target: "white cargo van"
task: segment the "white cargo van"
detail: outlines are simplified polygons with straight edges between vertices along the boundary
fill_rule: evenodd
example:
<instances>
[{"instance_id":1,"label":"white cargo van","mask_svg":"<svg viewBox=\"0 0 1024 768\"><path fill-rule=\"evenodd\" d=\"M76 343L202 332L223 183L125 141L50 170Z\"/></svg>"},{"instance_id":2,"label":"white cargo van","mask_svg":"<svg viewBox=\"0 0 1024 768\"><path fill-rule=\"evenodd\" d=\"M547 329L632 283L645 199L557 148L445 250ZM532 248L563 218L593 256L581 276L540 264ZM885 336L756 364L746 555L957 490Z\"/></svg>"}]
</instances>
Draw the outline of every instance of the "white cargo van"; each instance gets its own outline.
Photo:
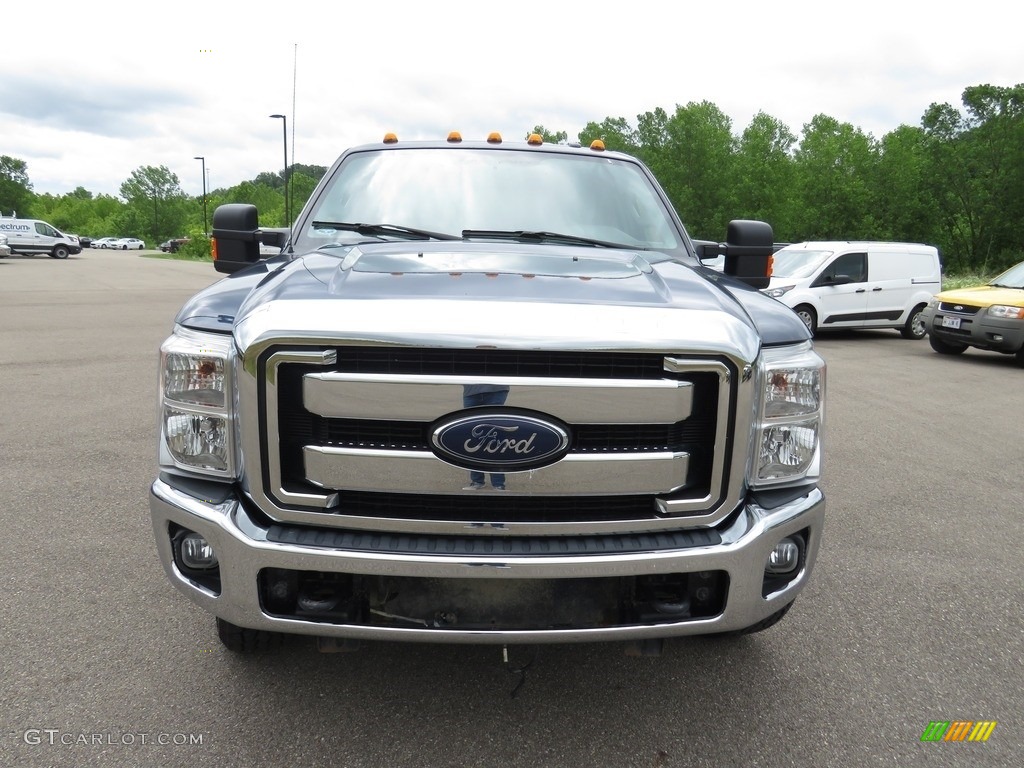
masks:
<instances>
[{"instance_id":1,"label":"white cargo van","mask_svg":"<svg viewBox=\"0 0 1024 768\"><path fill-rule=\"evenodd\" d=\"M938 251L934 246L909 243L834 241L830 242L806 242L790 245L775 253L771 280L764 292L792 308L801 318L812 334L824 329L866 329L893 328L899 330L905 339L922 339L926 333L921 313L933 295L941 290L941 269Z\"/></svg>"},{"instance_id":2,"label":"white cargo van","mask_svg":"<svg viewBox=\"0 0 1024 768\"><path fill-rule=\"evenodd\" d=\"M65 234L46 222L39 220L0 216L0 233L6 235L11 252L26 255L46 254L54 258L65 259L70 254L79 254L82 249L77 237Z\"/></svg>"}]
</instances>

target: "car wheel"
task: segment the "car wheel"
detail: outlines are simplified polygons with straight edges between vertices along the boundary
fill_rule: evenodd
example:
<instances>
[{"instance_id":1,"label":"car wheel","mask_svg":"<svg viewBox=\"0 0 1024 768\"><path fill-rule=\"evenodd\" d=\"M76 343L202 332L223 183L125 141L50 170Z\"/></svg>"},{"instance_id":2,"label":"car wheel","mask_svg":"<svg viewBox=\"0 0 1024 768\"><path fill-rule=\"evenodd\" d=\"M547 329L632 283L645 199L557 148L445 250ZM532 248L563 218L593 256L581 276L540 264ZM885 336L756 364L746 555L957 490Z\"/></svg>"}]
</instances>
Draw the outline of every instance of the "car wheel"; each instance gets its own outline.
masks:
<instances>
[{"instance_id":1,"label":"car wheel","mask_svg":"<svg viewBox=\"0 0 1024 768\"><path fill-rule=\"evenodd\" d=\"M51 256L57 259L64 259L68 258L69 252L67 248L63 246L56 246L53 250Z\"/></svg>"},{"instance_id":2,"label":"car wheel","mask_svg":"<svg viewBox=\"0 0 1024 768\"><path fill-rule=\"evenodd\" d=\"M263 651L275 650L281 646L283 639L283 635L279 633L240 627L217 617L216 621L219 639L228 650L237 653L248 654Z\"/></svg>"},{"instance_id":3,"label":"car wheel","mask_svg":"<svg viewBox=\"0 0 1024 768\"><path fill-rule=\"evenodd\" d=\"M946 342L939 339L933 334L929 334L929 342L933 350L939 354L950 355L957 355L961 354L967 349L967 345Z\"/></svg>"},{"instance_id":4,"label":"car wheel","mask_svg":"<svg viewBox=\"0 0 1024 768\"><path fill-rule=\"evenodd\" d=\"M123 250L127 250L129 246L125 245L123 246L122 247Z\"/></svg>"},{"instance_id":5,"label":"car wheel","mask_svg":"<svg viewBox=\"0 0 1024 768\"><path fill-rule=\"evenodd\" d=\"M921 340L926 334L927 329L923 315L925 305L919 305L912 310L904 326L900 332L903 338L911 340Z\"/></svg>"},{"instance_id":6,"label":"car wheel","mask_svg":"<svg viewBox=\"0 0 1024 768\"><path fill-rule=\"evenodd\" d=\"M812 337L815 335L816 331L817 318L814 309L808 305L800 305L793 309L794 311L808 329Z\"/></svg>"},{"instance_id":7,"label":"car wheel","mask_svg":"<svg viewBox=\"0 0 1024 768\"><path fill-rule=\"evenodd\" d=\"M1024 368L1024 346L1015 354L1015 359L1017 363L1020 367Z\"/></svg>"}]
</instances>

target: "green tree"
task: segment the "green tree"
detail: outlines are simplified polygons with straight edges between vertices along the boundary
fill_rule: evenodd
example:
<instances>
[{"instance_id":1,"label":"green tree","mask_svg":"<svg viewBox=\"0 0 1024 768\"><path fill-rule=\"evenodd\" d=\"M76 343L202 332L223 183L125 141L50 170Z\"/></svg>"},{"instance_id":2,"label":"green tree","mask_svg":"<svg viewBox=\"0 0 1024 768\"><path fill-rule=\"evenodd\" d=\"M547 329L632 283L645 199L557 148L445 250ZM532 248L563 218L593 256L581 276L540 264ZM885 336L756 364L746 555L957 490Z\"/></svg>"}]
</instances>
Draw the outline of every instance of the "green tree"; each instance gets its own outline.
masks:
<instances>
[{"instance_id":1,"label":"green tree","mask_svg":"<svg viewBox=\"0 0 1024 768\"><path fill-rule=\"evenodd\" d=\"M886 240L940 244L943 240L938 207L929 180L927 139L922 129L905 125L885 135L880 142L878 162L870 197L870 205L878 224L878 237Z\"/></svg>"},{"instance_id":2,"label":"green tree","mask_svg":"<svg viewBox=\"0 0 1024 768\"><path fill-rule=\"evenodd\" d=\"M283 184L278 190L258 181L266 174L260 174L256 180L243 182L217 195L216 205L228 203L243 203L255 205L259 213L259 219L261 226L286 226L284 208Z\"/></svg>"},{"instance_id":3,"label":"green tree","mask_svg":"<svg viewBox=\"0 0 1024 768\"><path fill-rule=\"evenodd\" d=\"M740 137L735 160L735 179L734 198L737 206L730 216L734 218L760 219L771 224L777 241L790 240L795 229L796 208L793 189L796 170L792 155L796 139L787 126L762 111L755 116Z\"/></svg>"},{"instance_id":4,"label":"green tree","mask_svg":"<svg viewBox=\"0 0 1024 768\"><path fill-rule=\"evenodd\" d=\"M1016 231L1024 206L1021 198L1024 192L1024 85L1007 88L982 85L965 89L963 95L964 115L948 104L931 104L922 120L929 150L931 180L951 254L948 262L960 269L983 272L997 271L1020 257L1020 241Z\"/></svg>"},{"instance_id":5,"label":"green tree","mask_svg":"<svg viewBox=\"0 0 1024 768\"><path fill-rule=\"evenodd\" d=\"M632 154L636 153L638 143L635 131L623 117L614 118L606 117L601 123L589 122L586 126L578 135L578 140L582 146L589 146L595 140L599 139L604 142L606 149L613 151L620 151Z\"/></svg>"},{"instance_id":6,"label":"green tree","mask_svg":"<svg viewBox=\"0 0 1024 768\"><path fill-rule=\"evenodd\" d=\"M250 181L254 184L265 186L274 189L283 190L284 184L283 174L279 172L262 172L254 179Z\"/></svg>"},{"instance_id":7,"label":"green tree","mask_svg":"<svg viewBox=\"0 0 1024 768\"><path fill-rule=\"evenodd\" d=\"M328 169L326 166L318 165L312 165L297 163L290 165L290 172L292 175L300 173L313 179L315 183L319 182L321 178L325 175Z\"/></svg>"},{"instance_id":8,"label":"green tree","mask_svg":"<svg viewBox=\"0 0 1024 768\"><path fill-rule=\"evenodd\" d=\"M0 155L0 213L7 215L14 213L25 216L29 214L34 198L27 171L27 165L25 161L5 155Z\"/></svg>"},{"instance_id":9,"label":"green tree","mask_svg":"<svg viewBox=\"0 0 1024 768\"><path fill-rule=\"evenodd\" d=\"M293 171L289 180L292 215L296 218L303 207L308 200L319 181L319 177L315 178L302 171Z\"/></svg>"},{"instance_id":10,"label":"green tree","mask_svg":"<svg viewBox=\"0 0 1024 768\"><path fill-rule=\"evenodd\" d=\"M158 242L173 236L181 230L187 217L187 198L181 190L178 177L165 166L144 166L135 170L129 178L120 186L120 195L128 202L121 218L122 225L146 235L145 239Z\"/></svg>"},{"instance_id":11,"label":"green tree","mask_svg":"<svg viewBox=\"0 0 1024 768\"><path fill-rule=\"evenodd\" d=\"M564 131L550 132L541 125L536 125L532 131L528 132L525 138L528 139L531 134L539 134L545 143L550 143L557 144L566 142L568 134Z\"/></svg>"},{"instance_id":12,"label":"green tree","mask_svg":"<svg viewBox=\"0 0 1024 768\"><path fill-rule=\"evenodd\" d=\"M638 117L639 154L659 180L692 235L697 237L722 238L735 206L733 192L735 139L731 131L731 119L709 101L678 106L671 117L661 108Z\"/></svg>"},{"instance_id":13,"label":"green tree","mask_svg":"<svg viewBox=\"0 0 1024 768\"><path fill-rule=\"evenodd\" d=\"M72 192L57 196L47 193L36 196L31 209L33 216L48 221L63 231L94 237L128 235L134 235L136 231L128 230L122 232L117 229L117 222L125 205L121 200L108 195L99 195L95 196L83 187L78 187Z\"/></svg>"},{"instance_id":14,"label":"green tree","mask_svg":"<svg viewBox=\"0 0 1024 768\"><path fill-rule=\"evenodd\" d=\"M875 235L877 224L872 214L870 203L877 156L873 139L851 124L841 122L820 113L804 126L802 139L794 154L797 171L796 190L800 207L794 237L803 240L821 239L825 240L870 239Z\"/></svg>"}]
</instances>

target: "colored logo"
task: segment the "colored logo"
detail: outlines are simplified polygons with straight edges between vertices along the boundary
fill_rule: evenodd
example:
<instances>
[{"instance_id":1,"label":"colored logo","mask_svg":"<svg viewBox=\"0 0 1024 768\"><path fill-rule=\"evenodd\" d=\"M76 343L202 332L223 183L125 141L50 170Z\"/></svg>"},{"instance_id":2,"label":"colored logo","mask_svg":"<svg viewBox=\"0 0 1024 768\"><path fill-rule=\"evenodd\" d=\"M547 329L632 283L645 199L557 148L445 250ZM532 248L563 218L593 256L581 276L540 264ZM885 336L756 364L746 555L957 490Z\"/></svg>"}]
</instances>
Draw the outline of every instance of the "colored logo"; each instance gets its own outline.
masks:
<instances>
[{"instance_id":1,"label":"colored logo","mask_svg":"<svg viewBox=\"0 0 1024 768\"><path fill-rule=\"evenodd\" d=\"M565 455L569 448L569 434L568 427L540 414L513 409L479 408L450 415L435 423L431 430L431 440L435 454L440 458L459 467L472 470L511 472L535 469L553 464Z\"/></svg>"},{"instance_id":2,"label":"colored logo","mask_svg":"<svg viewBox=\"0 0 1024 768\"><path fill-rule=\"evenodd\" d=\"M997 721L930 721L919 739L923 742L936 742L941 741L954 742L983 742L988 740L997 724Z\"/></svg>"}]
</instances>

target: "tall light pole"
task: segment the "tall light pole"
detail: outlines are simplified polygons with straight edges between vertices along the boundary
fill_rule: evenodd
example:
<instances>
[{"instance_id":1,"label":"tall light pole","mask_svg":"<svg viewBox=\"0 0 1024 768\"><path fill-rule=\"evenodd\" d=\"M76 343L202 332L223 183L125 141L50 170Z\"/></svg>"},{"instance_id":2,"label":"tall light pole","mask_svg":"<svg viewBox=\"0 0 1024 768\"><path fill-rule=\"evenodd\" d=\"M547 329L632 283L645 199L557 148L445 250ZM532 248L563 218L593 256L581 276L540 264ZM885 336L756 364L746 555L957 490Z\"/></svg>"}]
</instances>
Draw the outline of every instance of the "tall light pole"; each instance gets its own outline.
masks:
<instances>
[{"instance_id":1,"label":"tall light pole","mask_svg":"<svg viewBox=\"0 0 1024 768\"><path fill-rule=\"evenodd\" d=\"M207 190L206 177L205 156L197 156L193 158L202 161L203 193L203 204L204 226L204 235L209 237L209 231L207 225Z\"/></svg>"},{"instance_id":2,"label":"tall light pole","mask_svg":"<svg viewBox=\"0 0 1024 768\"><path fill-rule=\"evenodd\" d=\"M268 116L273 119L281 119L283 127L284 161L284 193L285 215L285 226L291 228L291 220L289 200L289 181L288 158L287 131L287 120L285 115L281 114L275 114Z\"/></svg>"}]
</instances>

